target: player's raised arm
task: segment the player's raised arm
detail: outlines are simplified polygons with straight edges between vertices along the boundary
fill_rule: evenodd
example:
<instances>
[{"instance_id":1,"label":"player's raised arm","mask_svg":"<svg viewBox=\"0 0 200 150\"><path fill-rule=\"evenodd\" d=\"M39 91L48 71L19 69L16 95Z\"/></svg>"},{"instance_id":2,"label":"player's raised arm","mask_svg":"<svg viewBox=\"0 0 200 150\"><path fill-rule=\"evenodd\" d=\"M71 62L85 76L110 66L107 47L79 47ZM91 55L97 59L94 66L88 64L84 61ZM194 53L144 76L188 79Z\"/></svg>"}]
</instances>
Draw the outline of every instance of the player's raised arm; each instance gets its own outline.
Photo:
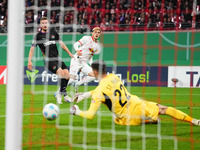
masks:
<instances>
[{"instance_id":1,"label":"player's raised arm","mask_svg":"<svg viewBox=\"0 0 200 150\"><path fill-rule=\"evenodd\" d=\"M33 46L32 45L29 52L28 65L28 69L31 70L32 70L32 58L34 53L35 47Z\"/></svg>"},{"instance_id":2,"label":"player's raised arm","mask_svg":"<svg viewBox=\"0 0 200 150\"><path fill-rule=\"evenodd\" d=\"M76 51L82 46L82 43L79 41L78 41L74 43L73 46Z\"/></svg>"},{"instance_id":3,"label":"player's raised arm","mask_svg":"<svg viewBox=\"0 0 200 150\"><path fill-rule=\"evenodd\" d=\"M80 50L78 49L89 41L89 40L87 36L83 36L80 40L74 43L73 46L75 50Z\"/></svg>"},{"instance_id":4,"label":"player's raised arm","mask_svg":"<svg viewBox=\"0 0 200 150\"><path fill-rule=\"evenodd\" d=\"M82 56L81 50L81 46L82 46L88 42L89 40L87 36L83 36L80 40L74 43L73 46L76 51L78 56Z\"/></svg>"},{"instance_id":5,"label":"player's raised arm","mask_svg":"<svg viewBox=\"0 0 200 150\"><path fill-rule=\"evenodd\" d=\"M76 51L78 56L81 56L82 54L80 50L79 49L82 45L83 44L79 41L78 41L74 43L73 46Z\"/></svg>"},{"instance_id":6,"label":"player's raised arm","mask_svg":"<svg viewBox=\"0 0 200 150\"><path fill-rule=\"evenodd\" d=\"M89 109L86 111L81 111L77 105L72 106L70 109L70 114L81 116L81 117L86 118L91 120L92 119L95 117L96 113L98 110L101 104L103 99L105 99L105 98L102 93L99 89L95 89L95 90L89 92L85 92L82 96L84 95L84 97L91 97L92 95L91 103Z\"/></svg>"},{"instance_id":7,"label":"player's raised arm","mask_svg":"<svg viewBox=\"0 0 200 150\"><path fill-rule=\"evenodd\" d=\"M64 50L68 53L70 57L74 58L73 54L72 54L62 40L60 40L59 43L63 50Z\"/></svg>"}]
</instances>

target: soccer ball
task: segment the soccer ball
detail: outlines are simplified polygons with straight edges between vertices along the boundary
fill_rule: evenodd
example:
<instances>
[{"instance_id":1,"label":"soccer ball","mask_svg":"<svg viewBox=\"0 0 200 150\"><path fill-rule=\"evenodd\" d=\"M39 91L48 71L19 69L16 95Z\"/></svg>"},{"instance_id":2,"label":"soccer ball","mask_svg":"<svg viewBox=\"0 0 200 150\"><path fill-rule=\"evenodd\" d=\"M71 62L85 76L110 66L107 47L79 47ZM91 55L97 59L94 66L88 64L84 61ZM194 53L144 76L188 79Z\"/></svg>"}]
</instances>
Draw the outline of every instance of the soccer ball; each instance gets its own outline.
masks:
<instances>
[{"instance_id":1,"label":"soccer ball","mask_svg":"<svg viewBox=\"0 0 200 150\"><path fill-rule=\"evenodd\" d=\"M60 112L60 110L58 106L52 103L48 103L50 104L46 104L43 109L43 116L48 120L54 120L59 116Z\"/></svg>"}]
</instances>

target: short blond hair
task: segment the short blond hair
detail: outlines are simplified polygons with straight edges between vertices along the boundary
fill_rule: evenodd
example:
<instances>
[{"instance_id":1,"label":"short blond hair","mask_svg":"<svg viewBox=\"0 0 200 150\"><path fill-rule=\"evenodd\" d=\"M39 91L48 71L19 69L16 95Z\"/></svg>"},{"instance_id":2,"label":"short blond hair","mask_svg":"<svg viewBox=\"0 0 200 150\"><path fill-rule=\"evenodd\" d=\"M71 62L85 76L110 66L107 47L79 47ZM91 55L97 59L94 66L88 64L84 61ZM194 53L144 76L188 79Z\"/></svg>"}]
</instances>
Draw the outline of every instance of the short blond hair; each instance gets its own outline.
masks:
<instances>
[{"instance_id":1,"label":"short blond hair","mask_svg":"<svg viewBox=\"0 0 200 150\"><path fill-rule=\"evenodd\" d=\"M40 21L45 20L47 20L47 16L46 18L45 16L41 18Z\"/></svg>"},{"instance_id":2,"label":"short blond hair","mask_svg":"<svg viewBox=\"0 0 200 150\"><path fill-rule=\"evenodd\" d=\"M101 33L101 28L99 27L94 27L92 30L92 32L96 30L99 30Z\"/></svg>"}]
</instances>

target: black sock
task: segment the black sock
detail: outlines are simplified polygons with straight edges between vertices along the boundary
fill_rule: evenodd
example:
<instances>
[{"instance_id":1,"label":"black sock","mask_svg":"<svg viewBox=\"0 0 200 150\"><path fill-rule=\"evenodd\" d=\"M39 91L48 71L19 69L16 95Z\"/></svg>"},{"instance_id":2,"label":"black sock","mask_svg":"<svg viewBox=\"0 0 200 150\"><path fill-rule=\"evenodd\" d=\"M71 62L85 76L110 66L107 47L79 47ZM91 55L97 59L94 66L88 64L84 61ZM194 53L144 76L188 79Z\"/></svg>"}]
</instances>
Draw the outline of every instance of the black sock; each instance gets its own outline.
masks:
<instances>
[{"instance_id":1,"label":"black sock","mask_svg":"<svg viewBox=\"0 0 200 150\"><path fill-rule=\"evenodd\" d=\"M67 86L69 80L67 80L63 78L60 80L60 93L65 96L66 94L67 96L67 94L66 90Z\"/></svg>"}]
</instances>

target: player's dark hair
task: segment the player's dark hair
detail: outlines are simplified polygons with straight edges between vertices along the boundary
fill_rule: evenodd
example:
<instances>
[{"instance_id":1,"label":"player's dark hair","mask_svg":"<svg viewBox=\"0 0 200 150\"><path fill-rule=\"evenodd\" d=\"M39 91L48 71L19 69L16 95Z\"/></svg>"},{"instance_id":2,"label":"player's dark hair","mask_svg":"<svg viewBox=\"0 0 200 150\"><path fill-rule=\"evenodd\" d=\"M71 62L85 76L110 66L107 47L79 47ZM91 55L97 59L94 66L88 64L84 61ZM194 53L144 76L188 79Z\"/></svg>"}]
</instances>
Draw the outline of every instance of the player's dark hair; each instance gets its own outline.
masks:
<instances>
[{"instance_id":1,"label":"player's dark hair","mask_svg":"<svg viewBox=\"0 0 200 150\"><path fill-rule=\"evenodd\" d=\"M99 73L106 74L106 65L104 61L102 60L98 60L94 61L91 65L92 69L98 71Z\"/></svg>"},{"instance_id":2,"label":"player's dark hair","mask_svg":"<svg viewBox=\"0 0 200 150\"><path fill-rule=\"evenodd\" d=\"M42 17L40 20L40 21L45 20L47 20L47 17Z\"/></svg>"}]
</instances>

